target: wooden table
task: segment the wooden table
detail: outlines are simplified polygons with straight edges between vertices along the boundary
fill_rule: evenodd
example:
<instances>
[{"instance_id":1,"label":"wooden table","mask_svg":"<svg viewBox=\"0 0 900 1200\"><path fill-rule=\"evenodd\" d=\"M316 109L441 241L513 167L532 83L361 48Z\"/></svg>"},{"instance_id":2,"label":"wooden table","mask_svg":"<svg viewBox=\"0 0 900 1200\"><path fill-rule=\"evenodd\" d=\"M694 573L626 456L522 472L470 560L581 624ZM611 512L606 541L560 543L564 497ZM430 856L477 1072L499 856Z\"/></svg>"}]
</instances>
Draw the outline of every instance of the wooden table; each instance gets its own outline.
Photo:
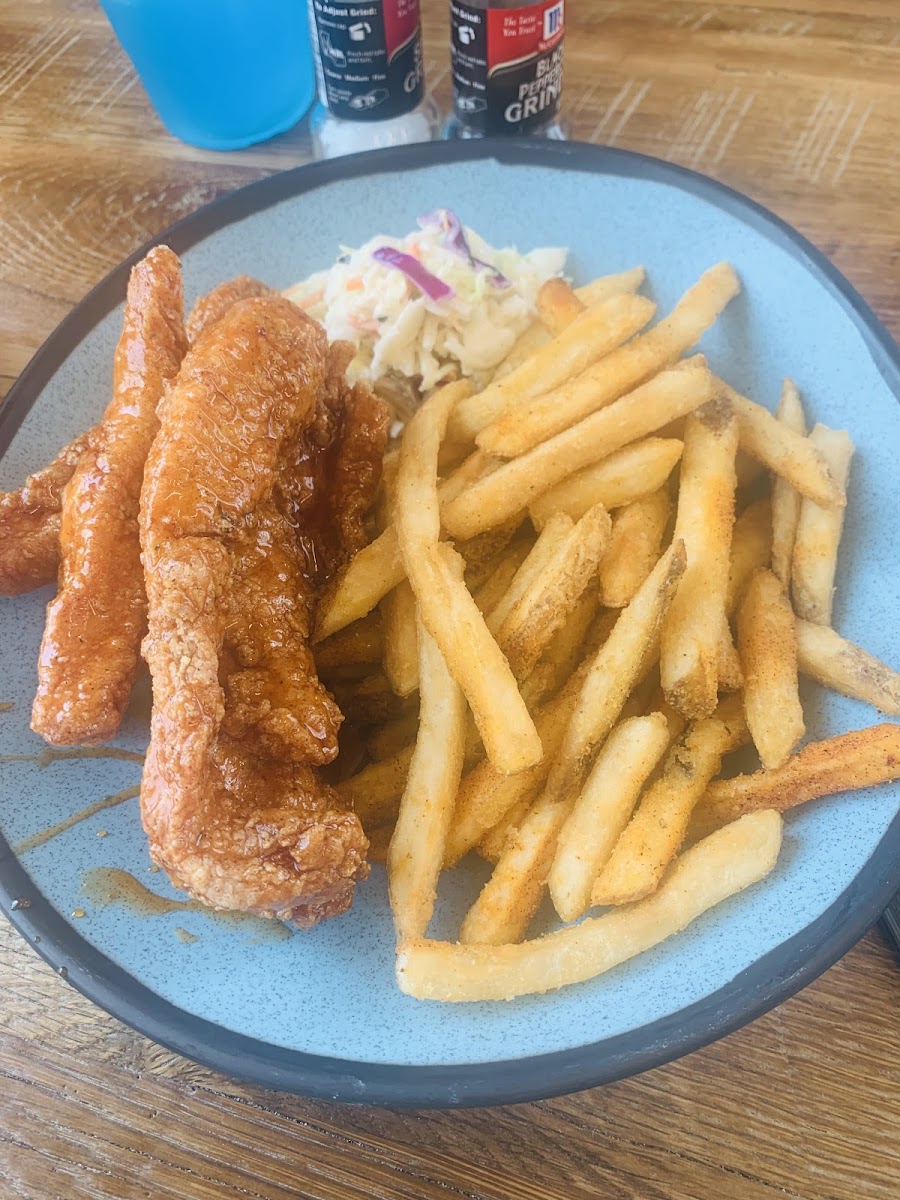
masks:
<instances>
[{"instance_id":1,"label":"wooden table","mask_svg":"<svg viewBox=\"0 0 900 1200\"><path fill-rule=\"evenodd\" d=\"M98 1197L204 1200L363 1197L565 1198L602 1196L608 1200L765 1200L784 1195L811 1200L895 1199L900 1193L900 1022L897 965L876 932L794 1000L718 1044L645 1076L573 1097L494 1111L404 1112L336 1107L241 1086L157 1047L100 1012L55 976L5 923L0 923L0 1194L4 1200L75 1200ZM900 334L900 15L897 0L740 0L724 5L676 0L575 0L570 4L566 75L567 109L575 136L657 155L710 173L777 210L831 256L896 334ZM94 0L0 0L0 389L5 390L58 321L110 267L168 224L231 188L309 158L309 141L303 126L267 144L229 155L198 151L166 135ZM441 103L449 99L444 6L426 0L427 72Z\"/></svg>"}]
</instances>

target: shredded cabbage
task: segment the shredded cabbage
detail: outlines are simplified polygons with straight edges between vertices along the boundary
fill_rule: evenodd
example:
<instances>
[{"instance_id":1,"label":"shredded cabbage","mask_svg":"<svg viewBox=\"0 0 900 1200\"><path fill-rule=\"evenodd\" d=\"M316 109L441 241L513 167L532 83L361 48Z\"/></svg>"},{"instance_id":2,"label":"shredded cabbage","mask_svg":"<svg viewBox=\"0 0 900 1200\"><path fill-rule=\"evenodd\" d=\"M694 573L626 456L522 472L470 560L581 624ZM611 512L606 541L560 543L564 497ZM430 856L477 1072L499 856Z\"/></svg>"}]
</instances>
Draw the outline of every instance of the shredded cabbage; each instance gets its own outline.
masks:
<instances>
[{"instance_id":1,"label":"shredded cabbage","mask_svg":"<svg viewBox=\"0 0 900 1200\"><path fill-rule=\"evenodd\" d=\"M356 249L343 247L335 264L289 289L287 295L322 323L330 340L349 340L357 349L348 371L350 378L374 382L391 373L418 379L423 392L459 375L475 378L476 386L486 381L534 318L536 294L543 282L562 273L568 252L560 248L538 248L522 255L515 247L495 249L467 226L462 231L471 256L467 257L447 243L446 229L437 221L400 239L378 235ZM387 246L412 257L452 291L445 299L431 300L404 272L373 258L374 252Z\"/></svg>"}]
</instances>

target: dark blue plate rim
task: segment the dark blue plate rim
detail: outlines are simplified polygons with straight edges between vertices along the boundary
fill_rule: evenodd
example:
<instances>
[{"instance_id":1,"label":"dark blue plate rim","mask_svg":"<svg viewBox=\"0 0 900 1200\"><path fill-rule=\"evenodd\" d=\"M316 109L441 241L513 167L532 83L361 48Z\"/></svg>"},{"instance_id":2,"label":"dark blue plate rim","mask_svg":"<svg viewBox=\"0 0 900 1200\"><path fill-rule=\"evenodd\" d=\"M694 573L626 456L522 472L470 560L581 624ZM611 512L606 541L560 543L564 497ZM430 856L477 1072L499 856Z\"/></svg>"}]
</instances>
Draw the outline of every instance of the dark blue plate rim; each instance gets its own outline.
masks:
<instances>
[{"instance_id":1,"label":"dark blue plate rim","mask_svg":"<svg viewBox=\"0 0 900 1200\"><path fill-rule=\"evenodd\" d=\"M39 891L5 840L0 835L0 909L39 954L85 996L132 1028L164 1046L220 1072L262 1086L336 1102L418 1107L486 1106L538 1100L611 1082L669 1062L732 1032L796 993L844 955L878 918L900 886L900 858L896 854L900 828L899 814L858 876L821 916L705 999L639 1029L574 1049L518 1059L447 1066L414 1066L348 1061L303 1053L247 1037L190 1014L158 996L82 938ZM575 142L559 143L523 139L415 145L301 166L242 187L178 222L120 264L77 305L37 352L11 390L0 412L0 457L4 453L42 388L87 332L122 301L129 269L152 245L164 242L180 253L218 229L284 200L333 182L444 164L493 158L503 165L552 168L629 177L668 184L703 198L730 213L800 261L842 306L863 338L888 387L900 401L900 348L856 290L808 240L771 212L733 189L688 169L632 152Z\"/></svg>"}]
</instances>

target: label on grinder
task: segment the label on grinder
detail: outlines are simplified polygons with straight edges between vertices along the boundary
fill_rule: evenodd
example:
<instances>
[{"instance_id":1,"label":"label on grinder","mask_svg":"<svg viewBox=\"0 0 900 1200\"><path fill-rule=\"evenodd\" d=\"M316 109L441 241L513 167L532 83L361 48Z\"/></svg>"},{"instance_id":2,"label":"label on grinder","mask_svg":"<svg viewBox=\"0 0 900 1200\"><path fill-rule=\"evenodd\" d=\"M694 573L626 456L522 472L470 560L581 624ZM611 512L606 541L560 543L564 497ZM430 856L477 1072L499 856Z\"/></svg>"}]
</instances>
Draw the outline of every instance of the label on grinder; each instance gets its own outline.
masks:
<instances>
[{"instance_id":1,"label":"label on grinder","mask_svg":"<svg viewBox=\"0 0 900 1200\"><path fill-rule=\"evenodd\" d=\"M380 0L376 3L349 3L344 0L309 0L318 42L317 68L322 95L329 110L337 117L354 121L379 121L403 115L418 106L423 97L423 79L419 0Z\"/></svg>"},{"instance_id":2,"label":"label on grinder","mask_svg":"<svg viewBox=\"0 0 900 1200\"><path fill-rule=\"evenodd\" d=\"M480 134L526 133L554 118L558 110L561 87L564 29L564 0L548 0L526 7L481 9L457 0L451 0L451 57L456 115L462 123Z\"/></svg>"}]
</instances>

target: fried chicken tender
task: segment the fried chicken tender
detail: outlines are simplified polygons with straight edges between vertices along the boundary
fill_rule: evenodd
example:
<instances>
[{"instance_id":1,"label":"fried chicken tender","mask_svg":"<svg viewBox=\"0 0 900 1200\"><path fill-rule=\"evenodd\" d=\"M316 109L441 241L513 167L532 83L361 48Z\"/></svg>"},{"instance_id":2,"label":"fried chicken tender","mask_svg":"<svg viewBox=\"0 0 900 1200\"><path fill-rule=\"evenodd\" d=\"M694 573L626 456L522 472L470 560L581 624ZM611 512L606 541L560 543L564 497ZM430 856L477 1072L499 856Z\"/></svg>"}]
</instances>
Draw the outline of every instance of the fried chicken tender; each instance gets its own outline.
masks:
<instances>
[{"instance_id":1,"label":"fried chicken tender","mask_svg":"<svg viewBox=\"0 0 900 1200\"><path fill-rule=\"evenodd\" d=\"M19 491L0 494L0 596L13 596L26 593L56 580L59 563L59 538L63 492L83 456L91 447L96 430L89 430L64 447L53 461L30 476Z\"/></svg>"},{"instance_id":2,"label":"fried chicken tender","mask_svg":"<svg viewBox=\"0 0 900 1200\"><path fill-rule=\"evenodd\" d=\"M210 906L276 916L307 928L350 907L355 882L367 877L366 839L358 819L313 769L335 759L341 713L317 677L307 641L317 590L326 571L323 546L334 543L338 556L351 552L357 533L341 529L340 516L371 502L386 435L386 419L373 402L366 417L364 397L346 389L321 327L279 296L241 301L197 340L162 408L162 426L147 463L141 506L141 533L149 607L149 631L143 647L153 678L154 698L151 737L141 792L142 817L153 857L176 884ZM323 501L321 485L330 477L350 491L345 475L367 420L373 435L359 493Z\"/></svg>"},{"instance_id":3,"label":"fried chicken tender","mask_svg":"<svg viewBox=\"0 0 900 1200\"><path fill-rule=\"evenodd\" d=\"M146 457L159 426L157 411L166 383L175 377L186 349L180 262L168 247L156 247L133 269L128 286L123 331L115 353L113 397L65 489L61 511L59 592L49 605L38 665L38 689L32 712L32 728L52 744L96 744L117 733L139 664L140 643L146 626L146 601L140 555L138 507Z\"/></svg>"},{"instance_id":4,"label":"fried chicken tender","mask_svg":"<svg viewBox=\"0 0 900 1200\"><path fill-rule=\"evenodd\" d=\"M186 320L185 327L189 345L193 346L198 340L200 336L219 321L235 303L244 299L278 295L271 287L250 276L242 275L219 284L208 293L197 299Z\"/></svg>"}]
</instances>

